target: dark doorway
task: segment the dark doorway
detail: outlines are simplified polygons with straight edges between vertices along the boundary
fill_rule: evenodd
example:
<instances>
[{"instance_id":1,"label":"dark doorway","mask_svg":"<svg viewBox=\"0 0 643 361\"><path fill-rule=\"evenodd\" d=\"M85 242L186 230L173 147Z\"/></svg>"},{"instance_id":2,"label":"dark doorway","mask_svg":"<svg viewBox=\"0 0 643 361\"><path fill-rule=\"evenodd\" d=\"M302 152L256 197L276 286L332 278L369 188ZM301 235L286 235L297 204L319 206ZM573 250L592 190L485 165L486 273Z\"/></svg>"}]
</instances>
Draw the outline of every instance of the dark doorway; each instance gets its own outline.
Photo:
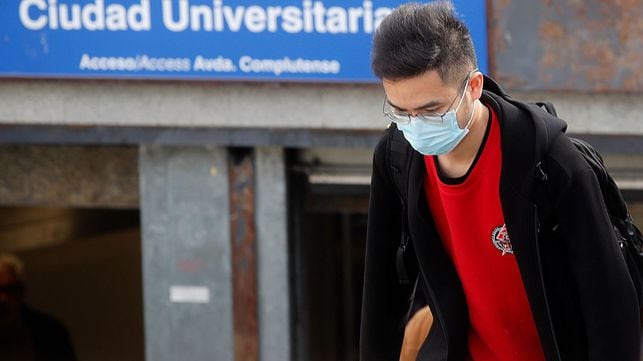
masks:
<instances>
[{"instance_id":1,"label":"dark doorway","mask_svg":"<svg viewBox=\"0 0 643 361\"><path fill-rule=\"evenodd\" d=\"M361 307L368 196L368 185L348 182L333 182L313 183L310 172L293 172L290 177L291 251L294 320L293 328L295 360L317 361L328 360L358 360L359 324Z\"/></svg>"},{"instance_id":2,"label":"dark doorway","mask_svg":"<svg viewBox=\"0 0 643 361\"><path fill-rule=\"evenodd\" d=\"M79 360L111 360L142 361L144 357L140 225L138 210L23 207L0 207L0 252L16 255L24 264L24 279L27 288L26 301L30 306L53 317L66 326Z\"/></svg>"}]
</instances>

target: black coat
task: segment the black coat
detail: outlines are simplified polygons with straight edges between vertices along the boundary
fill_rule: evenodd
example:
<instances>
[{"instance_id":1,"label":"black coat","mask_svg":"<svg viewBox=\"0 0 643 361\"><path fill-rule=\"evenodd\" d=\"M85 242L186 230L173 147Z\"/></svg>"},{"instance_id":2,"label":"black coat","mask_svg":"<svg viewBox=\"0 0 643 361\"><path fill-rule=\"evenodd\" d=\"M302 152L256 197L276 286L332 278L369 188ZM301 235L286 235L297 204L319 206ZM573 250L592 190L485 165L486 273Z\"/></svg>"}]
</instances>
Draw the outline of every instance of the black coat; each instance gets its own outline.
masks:
<instances>
[{"instance_id":1,"label":"black coat","mask_svg":"<svg viewBox=\"0 0 643 361\"><path fill-rule=\"evenodd\" d=\"M25 323L32 336L35 359L37 361L75 361L77 360L70 336L66 328L62 323L50 316L25 305L22 311L22 316Z\"/></svg>"},{"instance_id":2,"label":"black coat","mask_svg":"<svg viewBox=\"0 0 643 361\"><path fill-rule=\"evenodd\" d=\"M502 165L499 189L506 225L544 352L547 360L638 361L641 336L638 305L635 290L611 228L598 183L592 170L564 134L567 124L543 111L511 100L494 81L486 77L482 101L493 108L499 118L501 129ZM413 290L410 286L400 285L396 271L396 254L402 230L402 205L395 191L386 166L386 133L375 148L369 207L361 329L360 356L362 361L398 360ZM434 317L433 325L417 360L465 360L468 354L467 341L469 326L468 311L462 287L455 269L444 249L431 217L424 190L425 165L421 154L413 151L410 164L406 216L409 231L419 267L420 282ZM535 197L542 185L537 184L536 163L542 160L546 168L551 192L547 193L553 205L558 226L554 231L542 225Z\"/></svg>"}]
</instances>

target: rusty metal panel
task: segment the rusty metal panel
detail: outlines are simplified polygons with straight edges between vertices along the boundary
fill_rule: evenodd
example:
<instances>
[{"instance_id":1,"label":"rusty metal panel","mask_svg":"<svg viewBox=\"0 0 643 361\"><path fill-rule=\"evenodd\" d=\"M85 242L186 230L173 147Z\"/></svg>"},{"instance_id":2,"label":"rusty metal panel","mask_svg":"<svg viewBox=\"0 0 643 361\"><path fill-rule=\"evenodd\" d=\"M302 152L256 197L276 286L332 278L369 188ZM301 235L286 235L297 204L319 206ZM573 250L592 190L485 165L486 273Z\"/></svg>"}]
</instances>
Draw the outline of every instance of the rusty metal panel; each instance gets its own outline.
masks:
<instances>
[{"instance_id":1,"label":"rusty metal panel","mask_svg":"<svg viewBox=\"0 0 643 361\"><path fill-rule=\"evenodd\" d=\"M114 208L138 208L139 197L138 190L138 154L136 148L128 147L39 146L31 145L1 145L0 150L0 204L11 205L32 206L36 205L47 206Z\"/></svg>"},{"instance_id":2,"label":"rusty metal panel","mask_svg":"<svg viewBox=\"0 0 643 361\"><path fill-rule=\"evenodd\" d=\"M258 305L256 265L257 255L257 238L255 220L255 176L252 150L248 148L230 149L229 179L230 191L230 229L232 260L233 308L234 329L235 361L259 361L258 317L257 313Z\"/></svg>"},{"instance_id":3,"label":"rusty metal panel","mask_svg":"<svg viewBox=\"0 0 643 361\"><path fill-rule=\"evenodd\" d=\"M488 0L490 73L508 89L529 91L536 90L559 91L573 90L591 92L643 92L643 1L637 0L568 0L560 1L546 0L524 1L500 0Z\"/></svg>"}]
</instances>

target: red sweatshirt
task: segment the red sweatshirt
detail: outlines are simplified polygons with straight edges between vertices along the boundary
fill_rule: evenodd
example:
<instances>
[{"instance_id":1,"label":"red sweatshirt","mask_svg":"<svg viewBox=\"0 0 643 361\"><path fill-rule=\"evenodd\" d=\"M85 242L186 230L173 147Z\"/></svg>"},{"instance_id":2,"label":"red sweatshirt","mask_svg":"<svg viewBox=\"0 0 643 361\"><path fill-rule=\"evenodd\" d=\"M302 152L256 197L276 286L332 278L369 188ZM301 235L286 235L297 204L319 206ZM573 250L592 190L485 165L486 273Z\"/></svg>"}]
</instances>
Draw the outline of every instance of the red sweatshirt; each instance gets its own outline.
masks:
<instances>
[{"instance_id":1,"label":"red sweatshirt","mask_svg":"<svg viewBox=\"0 0 643 361\"><path fill-rule=\"evenodd\" d=\"M499 187L502 159L499 124L495 115L489 107L490 117L484 140L476 159L468 173L462 178L448 179L440 175L436 157L424 156L428 176L425 181L425 189L431 212L446 250L454 264L464 289L470 317L469 345L470 361L519 361L545 360L516 261L512 250L510 236L507 232L500 202Z\"/></svg>"}]
</instances>

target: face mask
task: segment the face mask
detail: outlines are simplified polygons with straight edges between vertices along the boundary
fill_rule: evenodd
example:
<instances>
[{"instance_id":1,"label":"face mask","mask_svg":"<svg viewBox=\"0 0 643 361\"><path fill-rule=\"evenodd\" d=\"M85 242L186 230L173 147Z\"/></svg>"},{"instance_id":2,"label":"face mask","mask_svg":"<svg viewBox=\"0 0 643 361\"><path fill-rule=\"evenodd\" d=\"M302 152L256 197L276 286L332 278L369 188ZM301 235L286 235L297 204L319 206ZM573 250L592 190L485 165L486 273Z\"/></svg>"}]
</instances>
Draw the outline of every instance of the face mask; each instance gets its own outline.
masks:
<instances>
[{"instance_id":1,"label":"face mask","mask_svg":"<svg viewBox=\"0 0 643 361\"><path fill-rule=\"evenodd\" d=\"M425 115L423 121L412 115L409 124L397 124L398 129L402 131L404 136L413 148L424 155L440 155L448 153L455 148L468 133L472 121L477 107L475 103L470 117L464 129L459 127L457 119L457 112L463 101L468 84L468 78L463 93L456 108L449 111L442 116L436 116L430 121Z\"/></svg>"}]
</instances>

